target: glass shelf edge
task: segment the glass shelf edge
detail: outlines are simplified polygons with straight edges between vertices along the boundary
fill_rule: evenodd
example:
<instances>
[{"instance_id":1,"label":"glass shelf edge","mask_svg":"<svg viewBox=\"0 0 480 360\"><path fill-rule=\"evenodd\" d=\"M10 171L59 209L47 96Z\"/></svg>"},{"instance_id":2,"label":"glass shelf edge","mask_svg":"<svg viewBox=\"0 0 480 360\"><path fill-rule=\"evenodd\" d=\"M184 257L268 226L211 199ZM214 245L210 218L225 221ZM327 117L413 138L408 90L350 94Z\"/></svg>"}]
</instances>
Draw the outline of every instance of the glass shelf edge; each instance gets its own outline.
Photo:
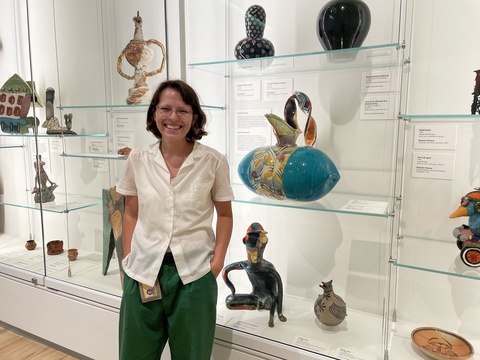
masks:
<instances>
[{"instance_id":1,"label":"glass shelf edge","mask_svg":"<svg viewBox=\"0 0 480 360\"><path fill-rule=\"evenodd\" d=\"M121 108L139 109L148 108L149 104L135 104L131 105L125 104L126 105L120 104L113 104L111 105L104 104L100 105L61 105L56 108L60 110L67 109L123 109ZM224 110L226 106L212 105L201 105L202 108L211 109L217 109Z\"/></svg>"},{"instance_id":2,"label":"glass shelf edge","mask_svg":"<svg viewBox=\"0 0 480 360\"><path fill-rule=\"evenodd\" d=\"M326 209L316 208L312 206L308 206L296 205L291 203L287 204L277 203L259 202L239 199L235 199L231 202L237 203L264 206L279 207L286 208L303 210L312 211L317 211L329 213L346 214L350 215L369 216L374 217L387 218L390 216L388 213L382 214L376 213L360 212L350 211L338 209Z\"/></svg>"},{"instance_id":3,"label":"glass shelf edge","mask_svg":"<svg viewBox=\"0 0 480 360\"><path fill-rule=\"evenodd\" d=\"M361 47L345 49L325 51L311 52L295 54L278 55L269 57L267 58L265 57L249 59L235 59L212 61L207 62L189 63L188 62L187 67L228 64L246 62L244 61L252 62L257 61L281 59L290 58L310 56L323 55L333 54L338 53L345 53L353 51L362 51L369 50L396 47L402 46L398 43L390 43L388 44L384 44Z\"/></svg>"},{"instance_id":4,"label":"glass shelf edge","mask_svg":"<svg viewBox=\"0 0 480 360\"><path fill-rule=\"evenodd\" d=\"M27 205L17 204L5 202L0 202L0 206L1 205L20 208L33 210L38 211L43 211L52 213L63 214L74 211L76 211L96 206L102 205L102 201L96 201L98 202L94 202L87 204L81 206L68 208L68 207L64 208L60 210L52 209L50 209L44 206L42 206L42 208L32 205Z\"/></svg>"},{"instance_id":5,"label":"glass shelf edge","mask_svg":"<svg viewBox=\"0 0 480 360\"><path fill-rule=\"evenodd\" d=\"M413 265L398 263L400 262L394 262L393 265L397 267L400 267L408 269L421 271L428 272L441 275L451 276L470 279L476 280L480 280L480 272L478 276L469 275L465 274L460 274L447 271L440 270L421 267Z\"/></svg>"},{"instance_id":6,"label":"glass shelf edge","mask_svg":"<svg viewBox=\"0 0 480 360\"><path fill-rule=\"evenodd\" d=\"M30 133L24 134L9 134L1 133L0 137L27 137L48 138L59 138L61 137L66 138L87 137L106 137L109 135L106 133L99 133L77 134L34 134Z\"/></svg>"},{"instance_id":7,"label":"glass shelf edge","mask_svg":"<svg viewBox=\"0 0 480 360\"><path fill-rule=\"evenodd\" d=\"M22 148L25 146L21 145L12 145L8 146L6 145L4 146L3 144L1 147L0 145L0 149L18 148Z\"/></svg>"},{"instance_id":8,"label":"glass shelf edge","mask_svg":"<svg viewBox=\"0 0 480 360\"><path fill-rule=\"evenodd\" d=\"M73 158L94 159L119 160L126 160L127 156L123 155L113 154L73 154L61 153L60 156L62 157Z\"/></svg>"},{"instance_id":9,"label":"glass shelf edge","mask_svg":"<svg viewBox=\"0 0 480 360\"><path fill-rule=\"evenodd\" d=\"M445 119L461 119L472 120L479 119L480 121L480 115L462 114L404 114L400 116L404 119L419 120L424 120Z\"/></svg>"}]
</instances>

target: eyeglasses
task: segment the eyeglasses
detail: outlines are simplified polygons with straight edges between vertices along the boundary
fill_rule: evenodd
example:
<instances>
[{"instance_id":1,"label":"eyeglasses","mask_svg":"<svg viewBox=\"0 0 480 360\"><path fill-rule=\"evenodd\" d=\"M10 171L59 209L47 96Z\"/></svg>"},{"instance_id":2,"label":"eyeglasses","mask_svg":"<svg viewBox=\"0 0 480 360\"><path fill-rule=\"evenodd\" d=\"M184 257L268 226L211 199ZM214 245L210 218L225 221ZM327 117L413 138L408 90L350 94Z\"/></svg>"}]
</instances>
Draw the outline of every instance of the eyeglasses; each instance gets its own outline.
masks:
<instances>
[{"instance_id":1,"label":"eyeglasses","mask_svg":"<svg viewBox=\"0 0 480 360\"><path fill-rule=\"evenodd\" d=\"M161 115L165 117L170 117L174 112L178 117L182 118L186 118L192 115L192 112L188 110L184 109L177 109L174 111L173 109L166 107L160 107L156 106L156 111Z\"/></svg>"}]
</instances>

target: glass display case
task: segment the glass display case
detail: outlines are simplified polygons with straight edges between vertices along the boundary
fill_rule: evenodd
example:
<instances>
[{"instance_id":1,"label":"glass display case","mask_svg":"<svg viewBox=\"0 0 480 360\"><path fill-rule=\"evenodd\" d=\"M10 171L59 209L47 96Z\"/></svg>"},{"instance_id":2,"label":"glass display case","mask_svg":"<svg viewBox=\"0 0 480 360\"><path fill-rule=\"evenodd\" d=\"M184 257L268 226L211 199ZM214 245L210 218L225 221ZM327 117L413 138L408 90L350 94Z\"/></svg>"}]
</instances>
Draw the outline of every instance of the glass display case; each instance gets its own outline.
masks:
<instances>
[{"instance_id":1,"label":"glass display case","mask_svg":"<svg viewBox=\"0 0 480 360\"><path fill-rule=\"evenodd\" d=\"M409 337L413 330L422 326L438 327L465 337L478 348L479 333L469 315L479 294L473 281L478 279L478 270L461 264L452 231L460 223L447 219L462 197L476 186L474 143L476 115L469 115L476 65L472 62L470 44L474 43L473 18L457 27L452 12L475 14L479 6L470 1L455 10L449 1L366 1L371 13L371 28L361 48L327 51L321 47L316 31L317 15L326 2L296 2L261 1L266 17L263 35L275 48L274 56L245 59L236 59L235 47L246 35L249 8L253 3L240 0L224 2L212 0L202 2L186 1L187 79L199 91L204 102L219 109L210 116L212 133L222 132L225 137L215 137L214 146L228 154L235 195L234 205L235 223L227 263L234 263L248 258L242 237L252 222L259 222L268 232L269 243L263 256L274 264L283 281L283 313L288 319L282 323L276 318L274 327L268 327L268 311L227 309L225 300L231 291L220 278L217 338L227 344L282 358L293 358L299 354L305 358L372 359L425 358ZM317 124L317 141L315 145L333 160L341 176L333 190L320 200L309 202L271 199L254 193L247 188L237 173L239 164L249 151L264 146L273 146L276 140L264 115L272 113L283 118L285 102L296 90L307 94L312 102L312 114ZM347 303L347 317L336 327L325 326L315 317L314 304L322 290L318 284L332 279L335 292ZM251 293L251 284L246 275L239 271L228 274L238 293ZM418 135L427 136L428 142L419 146ZM306 124L299 115L300 129ZM427 161L426 169L421 170L422 161ZM297 145L303 146L302 134Z\"/></svg>"},{"instance_id":2,"label":"glass display case","mask_svg":"<svg viewBox=\"0 0 480 360\"><path fill-rule=\"evenodd\" d=\"M317 37L318 14L327 1L262 0L258 3L267 13L263 35L275 48L274 56L243 60L235 58L235 46L246 37L245 15L252 3L244 0L185 0L177 4L180 17L169 17L168 30L174 29L178 58L156 45L149 71L154 73L168 55L164 70L146 78L152 88L168 76L168 68L185 66L186 80L198 91L208 118L207 135L201 141L228 155L234 194L234 228L225 266L249 258L243 240L251 223L258 221L269 234L264 257L274 265L283 283L283 323L276 315L270 328L268 310L230 310L225 303L231 291L219 275L215 358L314 359L424 359L426 355L412 342L411 332L422 327L438 328L465 338L475 350L480 348L478 292L479 268L463 263L452 231L472 218L448 218L465 195L479 186L477 140L479 114L470 115L476 72L480 65L473 55L478 0L465 0L454 6L450 0L364 0L371 14L370 30L360 48L325 51ZM38 117L38 124L23 134L0 131L0 273L16 280L37 284L73 299L85 299L103 308L113 309L107 321L115 323L121 295L120 270L111 232L109 194L123 170L125 157L118 151L155 141L145 130L146 104L126 104L135 81L134 68L121 56L140 25L134 19L141 15L144 41L155 40L167 46L166 5L172 1L147 1L133 4L125 0L85 0L79 1L37 0L1 3L2 13L13 14L0 22L0 82L4 83L15 73L28 83L33 79L40 105L31 105L29 116ZM275 114L283 119L286 100L297 90L309 96L317 129L315 147L325 153L337 167L341 179L327 195L316 201L275 200L249 191L236 170L249 151L262 146L275 146L276 138L264 114ZM330 280L347 307L345 319L337 326L324 325L316 316L314 305L323 291L319 285ZM54 202L34 202L35 180L40 154L49 179L56 184ZM49 134L43 125L47 117L47 88L54 88L53 113L62 129L72 113L72 133ZM228 273L238 295L251 293L251 281L242 270ZM305 116L299 111L299 147L305 146ZM63 253L50 255L47 244L56 240L63 240ZM68 258L68 249L78 250L77 259ZM27 240L35 240L36 248L27 250ZM83 332L90 323L77 327ZM88 316L96 322L96 312Z\"/></svg>"},{"instance_id":3,"label":"glass display case","mask_svg":"<svg viewBox=\"0 0 480 360\"><path fill-rule=\"evenodd\" d=\"M252 4L245 1L212 1L202 2L188 1L186 6L188 80L199 91L204 102L222 109L211 115L211 128L226 135L214 144L229 155L234 193L234 229L227 262L232 263L246 259L247 255L242 239L251 222L260 222L267 232L269 241L263 256L274 264L283 281L283 312L288 321L282 323L276 317L274 327L268 327L268 311L228 310L224 301L231 291L219 278L218 339L281 358L293 358L297 353L309 358L338 358L381 359L388 346L392 272L390 262L391 238L394 231L399 175L396 152L400 141L399 120L404 50L405 12L400 1L368 1L372 19L370 30L362 48L325 51L317 38L316 29L317 14L325 3L264 1L260 4L266 12L266 24L263 36L275 46L275 56L240 60L234 57L235 46L245 35L245 19L247 10ZM310 99L317 128L316 148L326 153L337 167L341 177L331 192L317 201L276 200L255 194L244 185L237 172L238 165L250 150L263 146L273 146L276 141L271 128L264 115L271 113L283 118L285 102L296 91L304 92ZM324 326L316 317L314 306L316 299L323 291L318 285L332 279L335 293L343 298L348 306L346 320L336 327ZM250 293L251 282L241 271L228 273L238 293ZM306 118L298 111L299 128L303 131ZM296 145L305 146L302 133Z\"/></svg>"},{"instance_id":4,"label":"glass display case","mask_svg":"<svg viewBox=\"0 0 480 360\"><path fill-rule=\"evenodd\" d=\"M14 56L18 58L15 66L2 69L2 82L17 72L26 82L33 79L41 106L32 107L29 115L38 118L38 125L24 133L0 133L0 145L2 154L2 194L0 199L4 226L1 231L0 246L0 264L3 272L43 284L47 287L118 308L121 294L121 280L116 241L111 235L113 203L119 199L112 199L110 191L121 174L126 157L118 152L125 147L133 148L136 144L156 141L144 131L148 103L141 99L132 104L128 103L139 86L135 77L145 76L137 73L125 48L134 40L141 38L151 49L151 60L143 65L147 86L152 87L166 77L165 22L157 22L165 17L164 3L151 1L140 4L132 4L126 1L75 1L66 3L59 1L43 1L12 2L11 14L17 16L10 26L18 28L18 38L4 41L5 60L15 65ZM35 202L33 193L36 170L34 164L37 155L41 156L45 173L56 186L53 201ZM63 241L63 248L56 251L49 251L48 244L53 241ZM34 239L38 246L30 251L25 248L25 241ZM74 259L68 256L68 249L77 249L78 257ZM71 131L67 131L67 122L71 118Z\"/></svg>"}]
</instances>

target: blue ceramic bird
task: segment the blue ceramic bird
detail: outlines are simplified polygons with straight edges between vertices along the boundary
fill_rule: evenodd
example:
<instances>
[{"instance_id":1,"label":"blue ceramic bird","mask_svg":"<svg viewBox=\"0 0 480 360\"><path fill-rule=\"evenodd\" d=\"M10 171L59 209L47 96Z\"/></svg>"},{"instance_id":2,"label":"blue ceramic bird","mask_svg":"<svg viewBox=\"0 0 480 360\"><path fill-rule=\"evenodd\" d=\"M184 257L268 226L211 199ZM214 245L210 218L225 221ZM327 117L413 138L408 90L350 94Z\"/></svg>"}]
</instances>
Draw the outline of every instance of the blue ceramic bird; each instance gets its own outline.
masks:
<instances>
[{"instance_id":1,"label":"blue ceramic bird","mask_svg":"<svg viewBox=\"0 0 480 360\"><path fill-rule=\"evenodd\" d=\"M470 192L461 198L460 207L448 217L453 218L464 216L469 216L468 225L463 224L452 231L457 240L457 246L461 251L460 255L462 260L467 266L474 267L480 267L480 188L476 188L475 191Z\"/></svg>"}]
</instances>

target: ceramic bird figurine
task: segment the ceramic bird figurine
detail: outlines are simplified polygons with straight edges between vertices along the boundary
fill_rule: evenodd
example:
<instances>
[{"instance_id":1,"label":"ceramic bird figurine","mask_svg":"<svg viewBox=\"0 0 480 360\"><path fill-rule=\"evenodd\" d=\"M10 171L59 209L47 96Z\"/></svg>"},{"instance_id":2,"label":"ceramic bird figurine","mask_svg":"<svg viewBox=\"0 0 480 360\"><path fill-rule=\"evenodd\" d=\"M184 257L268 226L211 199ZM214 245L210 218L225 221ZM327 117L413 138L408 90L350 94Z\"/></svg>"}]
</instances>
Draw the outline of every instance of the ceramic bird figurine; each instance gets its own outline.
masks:
<instances>
[{"instance_id":1,"label":"ceramic bird figurine","mask_svg":"<svg viewBox=\"0 0 480 360\"><path fill-rule=\"evenodd\" d=\"M449 216L451 218L455 218L463 216L469 216L468 225L463 224L453 230L453 234L457 240L457 246L461 251L460 256L465 265L472 267L480 267L480 188L476 188L475 191L471 191L461 198L460 207Z\"/></svg>"},{"instance_id":2,"label":"ceramic bird figurine","mask_svg":"<svg viewBox=\"0 0 480 360\"><path fill-rule=\"evenodd\" d=\"M315 301L314 310L317 317L322 324L330 326L336 326L340 324L344 320L347 315L346 308L346 304L342 298L334 293L332 284L334 280L331 280L327 282L323 282L319 285L324 291L324 293L318 296L317 300Z\"/></svg>"},{"instance_id":3,"label":"ceramic bird figurine","mask_svg":"<svg viewBox=\"0 0 480 360\"><path fill-rule=\"evenodd\" d=\"M277 144L273 146L261 147L250 151L241 161L238 167L238 173L240 178L249 189L260 195L280 200L315 201L328 194L340 179L340 175L335 165L328 155L313 146L316 140L316 123L311 115L312 109L311 101L307 95L297 91L287 99L284 110L284 119L274 114L266 114L265 116L274 129L274 133L277 139ZM297 119L297 107L307 116L304 137L306 146L297 146L296 141L301 132Z\"/></svg>"}]
</instances>

